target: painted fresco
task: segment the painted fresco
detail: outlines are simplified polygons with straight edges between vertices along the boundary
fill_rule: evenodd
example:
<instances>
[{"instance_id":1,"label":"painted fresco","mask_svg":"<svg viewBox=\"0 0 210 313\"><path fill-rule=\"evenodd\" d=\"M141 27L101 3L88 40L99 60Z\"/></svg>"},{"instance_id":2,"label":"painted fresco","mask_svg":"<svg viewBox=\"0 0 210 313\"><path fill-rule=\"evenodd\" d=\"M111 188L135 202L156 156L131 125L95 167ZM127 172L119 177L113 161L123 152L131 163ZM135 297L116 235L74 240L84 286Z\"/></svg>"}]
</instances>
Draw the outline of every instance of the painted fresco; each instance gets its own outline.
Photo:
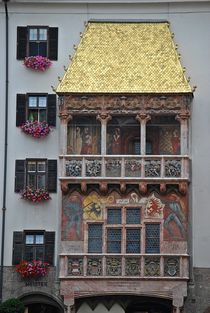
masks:
<instances>
[{"instance_id":1,"label":"painted fresco","mask_svg":"<svg viewBox=\"0 0 210 313\"><path fill-rule=\"evenodd\" d=\"M68 129L67 145L67 149L69 154L99 154L100 152L100 143L101 139L100 138L101 134L100 129L100 125L92 123L92 125L91 126L90 121L86 121L85 124L83 120L83 122L72 123L70 122Z\"/></svg>"},{"instance_id":2,"label":"painted fresco","mask_svg":"<svg viewBox=\"0 0 210 313\"><path fill-rule=\"evenodd\" d=\"M92 192L88 195L81 195L76 191L70 196L64 196L63 200L62 221L62 240L83 240L83 221L103 221L105 208L110 206L114 207L131 206L141 207L142 217L141 216L142 223L146 222L159 221L163 226L163 239L166 241L182 241L187 239L187 202L185 196L179 196L174 192L166 196L161 196L156 193L152 193L144 198L135 192L131 192L129 195L122 197L115 190L108 196L101 196L95 192Z\"/></svg>"},{"instance_id":3,"label":"painted fresco","mask_svg":"<svg viewBox=\"0 0 210 313\"><path fill-rule=\"evenodd\" d=\"M83 238L83 222L82 217L83 213L82 200L78 193L70 196L64 196L63 199L62 221L62 240L70 240L75 241L84 239Z\"/></svg>"},{"instance_id":4,"label":"painted fresco","mask_svg":"<svg viewBox=\"0 0 210 313\"><path fill-rule=\"evenodd\" d=\"M174 127L161 127L160 132L160 143L159 145L160 149L160 154L174 154L172 155L180 154L180 136L179 127L172 126Z\"/></svg>"}]
</instances>

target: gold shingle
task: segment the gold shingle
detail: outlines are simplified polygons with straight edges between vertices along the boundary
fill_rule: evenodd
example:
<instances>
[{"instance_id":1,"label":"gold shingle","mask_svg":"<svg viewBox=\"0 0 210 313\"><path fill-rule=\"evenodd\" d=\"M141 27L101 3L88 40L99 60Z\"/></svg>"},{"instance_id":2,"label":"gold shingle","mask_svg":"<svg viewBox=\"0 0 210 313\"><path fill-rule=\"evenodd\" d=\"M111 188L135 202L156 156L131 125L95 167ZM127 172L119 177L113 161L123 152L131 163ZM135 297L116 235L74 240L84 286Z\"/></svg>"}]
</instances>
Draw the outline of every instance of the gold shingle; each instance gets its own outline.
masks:
<instances>
[{"instance_id":1,"label":"gold shingle","mask_svg":"<svg viewBox=\"0 0 210 313\"><path fill-rule=\"evenodd\" d=\"M89 22L84 32L81 40L76 50L75 55L56 91L59 93L191 93L192 90L186 78L173 42L168 23L166 22L157 23L153 22L130 23L124 22Z\"/></svg>"}]
</instances>

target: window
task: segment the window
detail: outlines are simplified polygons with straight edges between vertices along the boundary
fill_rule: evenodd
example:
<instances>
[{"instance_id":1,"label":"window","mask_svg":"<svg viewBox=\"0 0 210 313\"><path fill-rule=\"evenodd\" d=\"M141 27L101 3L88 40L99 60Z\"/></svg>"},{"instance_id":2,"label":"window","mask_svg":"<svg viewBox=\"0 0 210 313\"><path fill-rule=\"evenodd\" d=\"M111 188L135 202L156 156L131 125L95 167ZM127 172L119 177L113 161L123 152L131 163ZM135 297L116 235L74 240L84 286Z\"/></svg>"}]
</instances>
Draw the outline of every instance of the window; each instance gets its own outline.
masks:
<instances>
[{"instance_id":1,"label":"window","mask_svg":"<svg viewBox=\"0 0 210 313\"><path fill-rule=\"evenodd\" d=\"M25 27L17 27L17 59L21 60L28 56L32 56L39 55L46 57L52 60L57 60L58 48L58 28L54 27L42 26L29 26Z\"/></svg>"},{"instance_id":2,"label":"window","mask_svg":"<svg viewBox=\"0 0 210 313\"><path fill-rule=\"evenodd\" d=\"M47 262L53 266L54 258L55 231L53 232L34 230L36 231L32 231L14 232L13 235L13 266L19 263L23 260L29 261L36 260L40 260L44 262Z\"/></svg>"},{"instance_id":3,"label":"window","mask_svg":"<svg viewBox=\"0 0 210 313\"><path fill-rule=\"evenodd\" d=\"M36 189L41 188L45 189L46 187L46 161L40 161L28 160L26 164L27 167L26 172L26 185L28 186Z\"/></svg>"},{"instance_id":4,"label":"window","mask_svg":"<svg viewBox=\"0 0 210 313\"><path fill-rule=\"evenodd\" d=\"M145 235L145 252L148 253L160 253L160 225L158 224L146 224Z\"/></svg>"},{"instance_id":5,"label":"window","mask_svg":"<svg viewBox=\"0 0 210 313\"><path fill-rule=\"evenodd\" d=\"M44 261L44 234L42 233L26 233L25 236L25 259L26 261L39 260Z\"/></svg>"},{"instance_id":6,"label":"window","mask_svg":"<svg viewBox=\"0 0 210 313\"><path fill-rule=\"evenodd\" d=\"M51 126L56 126L56 95L52 94L17 94L16 105L17 106L16 113L16 126L21 126L27 120L33 121L38 120L39 122L43 121L47 121L47 123Z\"/></svg>"},{"instance_id":7,"label":"window","mask_svg":"<svg viewBox=\"0 0 210 313\"><path fill-rule=\"evenodd\" d=\"M57 186L57 160L35 159L28 159L26 160L16 160L15 175L15 192L19 192L28 186L35 188L43 188L51 192L56 192Z\"/></svg>"},{"instance_id":8,"label":"window","mask_svg":"<svg viewBox=\"0 0 210 313\"><path fill-rule=\"evenodd\" d=\"M141 213L141 208L137 207L114 207L112 208L107 208L107 217L106 222L100 224L98 223L88 223L88 253L106 253L119 254L123 253L130 254L146 253L151 254L160 253L160 223L146 223L142 222ZM145 248L141 244L143 240Z\"/></svg>"},{"instance_id":9,"label":"window","mask_svg":"<svg viewBox=\"0 0 210 313\"><path fill-rule=\"evenodd\" d=\"M29 27L28 32L28 38L29 44L28 42L29 48L28 46L29 52L29 56L33 56L40 55L46 57L47 57L47 42L48 28L43 28L37 27L35 28Z\"/></svg>"}]
</instances>

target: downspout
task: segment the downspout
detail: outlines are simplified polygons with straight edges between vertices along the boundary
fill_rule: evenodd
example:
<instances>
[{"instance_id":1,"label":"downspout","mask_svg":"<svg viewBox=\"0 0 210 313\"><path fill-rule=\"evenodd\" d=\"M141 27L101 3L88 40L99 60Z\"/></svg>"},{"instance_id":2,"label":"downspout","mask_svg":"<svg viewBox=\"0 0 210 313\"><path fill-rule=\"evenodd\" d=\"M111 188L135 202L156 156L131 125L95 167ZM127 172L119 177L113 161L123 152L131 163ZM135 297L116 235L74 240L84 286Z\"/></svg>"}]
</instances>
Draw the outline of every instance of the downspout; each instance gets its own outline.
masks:
<instances>
[{"instance_id":1,"label":"downspout","mask_svg":"<svg viewBox=\"0 0 210 313\"><path fill-rule=\"evenodd\" d=\"M8 76L8 51L9 53L8 46L8 41L9 37L8 28L8 13L7 2L10 0L3 0L5 9L5 38L6 42L5 43L5 76L5 127L4 148L4 168L3 173L4 171L3 178L3 191L2 212L2 230L1 251L1 255L0 276L0 302L2 302L3 288L3 283L4 263L4 257L5 235L5 229L6 207L6 198L7 170L7 161L8 139L8 83L9 85Z\"/></svg>"}]
</instances>

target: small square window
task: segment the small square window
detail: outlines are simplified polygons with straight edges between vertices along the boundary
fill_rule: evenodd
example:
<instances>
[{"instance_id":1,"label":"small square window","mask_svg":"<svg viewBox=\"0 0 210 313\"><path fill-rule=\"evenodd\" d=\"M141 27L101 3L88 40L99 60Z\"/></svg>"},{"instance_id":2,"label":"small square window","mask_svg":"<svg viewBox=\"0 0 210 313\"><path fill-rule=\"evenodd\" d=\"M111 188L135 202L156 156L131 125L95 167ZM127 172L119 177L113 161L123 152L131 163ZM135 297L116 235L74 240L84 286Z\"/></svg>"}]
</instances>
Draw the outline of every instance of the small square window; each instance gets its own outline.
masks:
<instances>
[{"instance_id":1,"label":"small square window","mask_svg":"<svg viewBox=\"0 0 210 313\"><path fill-rule=\"evenodd\" d=\"M25 238L25 243L28 244L34 244L34 235L26 235Z\"/></svg>"},{"instance_id":2,"label":"small square window","mask_svg":"<svg viewBox=\"0 0 210 313\"><path fill-rule=\"evenodd\" d=\"M35 235L35 244L44 244L44 235L43 234L41 235Z\"/></svg>"},{"instance_id":3,"label":"small square window","mask_svg":"<svg viewBox=\"0 0 210 313\"><path fill-rule=\"evenodd\" d=\"M29 31L29 40L32 40L30 41L34 40L38 40L38 29L36 28L30 28Z\"/></svg>"},{"instance_id":4,"label":"small square window","mask_svg":"<svg viewBox=\"0 0 210 313\"><path fill-rule=\"evenodd\" d=\"M121 209L119 208L111 208L107 210L107 224L121 224Z\"/></svg>"}]
</instances>

